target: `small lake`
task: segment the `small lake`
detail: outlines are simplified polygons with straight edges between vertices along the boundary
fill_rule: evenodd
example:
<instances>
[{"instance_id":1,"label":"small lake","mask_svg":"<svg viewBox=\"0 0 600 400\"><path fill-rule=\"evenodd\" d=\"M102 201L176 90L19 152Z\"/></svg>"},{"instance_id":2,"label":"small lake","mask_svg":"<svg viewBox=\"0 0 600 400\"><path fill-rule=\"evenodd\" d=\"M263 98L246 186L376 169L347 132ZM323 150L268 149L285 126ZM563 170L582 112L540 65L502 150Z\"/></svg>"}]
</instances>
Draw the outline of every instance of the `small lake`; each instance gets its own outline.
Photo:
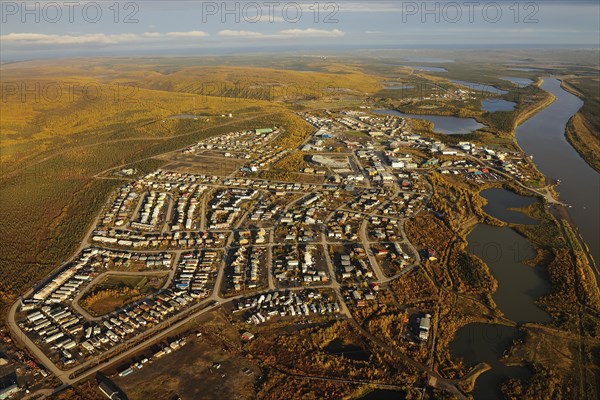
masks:
<instances>
[{"instance_id":1,"label":"small lake","mask_svg":"<svg viewBox=\"0 0 600 400\"><path fill-rule=\"evenodd\" d=\"M523 196L517 194L508 190L500 188L491 188L483 191L479 194L489 202L482 208L486 213L505 222L519 224L537 224L538 221L518 211L512 210L510 208L524 208L539 201L536 198Z\"/></svg>"},{"instance_id":2,"label":"small lake","mask_svg":"<svg viewBox=\"0 0 600 400\"><path fill-rule=\"evenodd\" d=\"M455 337L450 344L449 348L453 358L462 359L467 367L472 367L481 362L487 362L493 368L478 376L473 393L475 400L504 400L499 388L502 381L510 378L527 379L531 376L531 372L528 368L517 366L507 366L499 361L502 357L503 353L508 349L518 333L516 328L497 324L471 323L459 329Z\"/></svg>"},{"instance_id":3,"label":"small lake","mask_svg":"<svg viewBox=\"0 0 600 400\"><path fill-rule=\"evenodd\" d=\"M541 71L541 70L537 68L523 67L513 67L508 69L513 71L532 72Z\"/></svg>"},{"instance_id":4,"label":"small lake","mask_svg":"<svg viewBox=\"0 0 600 400\"><path fill-rule=\"evenodd\" d=\"M402 57L402 60L409 62L422 63L453 63L454 61L455 60L441 58L431 57Z\"/></svg>"},{"instance_id":5,"label":"small lake","mask_svg":"<svg viewBox=\"0 0 600 400\"><path fill-rule=\"evenodd\" d=\"M443 134L467 134L477 130L486 126L471 118L462 118L450 116L442 116L423 114L424 115L416 114L407 114L396 111L396 110L383 109L381 110L374 110L375 113L383 115L392 115L407 118L422 119L430 121L434 124L434 131Z\"/></svg>"},{"instance_id":6,"label":"small lake","mask_svg":"<svg viewBox=\"0 0 600 400\"><path fill-rule=\"evenodd\" d=\"M498 227L479 223L467 237L468 251L483 260L487 265L498 284L497 290L493 293L492 297L498 307L507 318L519 323L532 322L542 323L551 321L550 316L536 305L535 301L541 296L549 292L550 286L538 267L532 267L524 263L537 255L528 240L509 227Z\"/></svg>"},{"instance_id":7,"label":"small lake","mask_svg":"<svg viewBox=\"0 0 600 400\"><path fill-rule=\"evenodd\" d=\"M206 117L201 115L185 114L180 114L178 115L173 115L168 118L171 119L198 119L204 117Z\"/></svg>"},{"instance_id":8,"label":"small lake","mask_svg":"<svg viewBox=\"0 0 600 400\"><path fill-rule=\"evenodd\" d=\"M491 113L499 111L513 111L517 105L515 102L509 101L502 99L497 99L493 98L491 99L487 99L482 101L482 110Z\"/></svg>"},{"instance_id":9,"label":"small lake","mask_svg":"<svg viewBox=\"0 0 600 400\"><path fill-rule=\"evenodd\" d=\"M420 71L431 72L448 72L448 70L442 67L424 66L418 66L408 65L406 66Z\"/></svg>"},{"instance_id":10,"label":"small lake","mask_svg":"<svg viewBox=\"0 0 600 400\"><path fill-rule=\"evenodd\" d=\"M503 90L491 85L464 81L458 80L450 80L452 82L459 85L464 86L472 90L484 95L489 94L500 95L509 93L507 91Z\"/></svg>"},{"instance_id":11,"label":"small lake","mask_svg":"<svg viewBox=\"0 0 600 400\"><path fill-rule=\"evenodd\" d=\"M511 82L521 88L525 87L533 83L533 80L525 78L511 77L503 77L499 79L505 80Z\"/></svg>"}]
</instances>

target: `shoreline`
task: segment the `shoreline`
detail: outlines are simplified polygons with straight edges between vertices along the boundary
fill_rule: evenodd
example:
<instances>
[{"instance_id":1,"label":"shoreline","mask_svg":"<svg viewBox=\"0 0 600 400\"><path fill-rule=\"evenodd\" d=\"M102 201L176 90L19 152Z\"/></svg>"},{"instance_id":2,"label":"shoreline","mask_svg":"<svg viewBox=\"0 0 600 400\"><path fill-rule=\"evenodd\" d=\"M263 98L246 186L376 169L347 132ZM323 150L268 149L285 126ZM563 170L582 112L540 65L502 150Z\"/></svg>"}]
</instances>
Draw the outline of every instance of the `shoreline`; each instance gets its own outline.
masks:
<instances>
[{"instance_id":1,"label":"shoreline","mask_svg":"<svg viewBox=\"0 0 600 400\"><path fill-rule=\"evenodd\" d=\"M586 120L580 109L568 120L565 132L565 138L569 143L586 163L597 172L600 173L600 156L593 157L595 154L590 155L585 153L576 141L576 139L584 141L584 138L580 137L581 132L575 127L573 122L577 115L583 120ZM585 104L586 100L587 100L584 95L569 84L564 77L559 79L561 88L582 100Z\"/></svg>"}]
</instances>

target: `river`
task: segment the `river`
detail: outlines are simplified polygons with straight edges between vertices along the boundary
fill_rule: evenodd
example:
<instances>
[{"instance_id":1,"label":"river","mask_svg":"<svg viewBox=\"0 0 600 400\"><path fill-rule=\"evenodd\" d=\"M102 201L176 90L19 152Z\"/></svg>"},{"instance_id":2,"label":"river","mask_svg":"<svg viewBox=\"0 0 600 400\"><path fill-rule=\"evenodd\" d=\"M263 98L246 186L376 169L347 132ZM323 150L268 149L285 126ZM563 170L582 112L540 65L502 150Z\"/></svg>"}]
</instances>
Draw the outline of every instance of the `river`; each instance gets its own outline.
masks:
<instances>
[{"instance_id":1,"label":"river","mask_svg":"<svg viewBox=\"0 0 600 400\"><path fill-rule=\"evenodd\" d=\"M565 139L564 132L569 118L577 112L583 104L581 100L560 87L560 81L555 78L547 78L542 85L543 89L556 96L555 102L529 119L517 128L516 137L519 144L526 153L534 156L534 161L540 171L550 178L560 179L562 183L558 188L561 199L572 206L569 211L572 219L590 248L593 257L597 264L599 259L600 215L600 175L587 164ZM524 265L524 261L534 256L533 249L527 240L508 227L494 227L480 224L468 236L469 250L484 260L497 280L498 288L493 297L500 310L509 318L517 322L548 322L549 315L536 306L535 300L551 289L539 268ZM472 366L482 361L492 364L492 369L478 377L474 393L474 398L489 400L502 398L497 384L510 377L526 378L530 373L527 368L506 366L497 361L516 334L516 329L493 324L469 324L459 330L450 347L452 354L465 360L466 364ZM534 223L529 218L506 208L526 206L531 200L499 189L492 189L481 193L489 201L484 210L491 215L511 223Z\"/></svg>"},{"instance_id":2,"label":"river","mask_svg":"<svg viewBox=\"0 0 600 400\"><path fill-rule=\"evenodd\" d=\"M557 188L561 200L573 207L568 210L571 217L588 246L597 265L600 260L600 175L584 161L565 138L565 128L568 121L583 105L583 101L560 87L560 81L555 78L545 78L541 88L557 97L556 100L548 107L537 113L517 128L516 133L516 139L521 148L528 154L533 155L533 161L541 172L551 179L558 179L562 182Z\"/></svg>"}]
</instances>

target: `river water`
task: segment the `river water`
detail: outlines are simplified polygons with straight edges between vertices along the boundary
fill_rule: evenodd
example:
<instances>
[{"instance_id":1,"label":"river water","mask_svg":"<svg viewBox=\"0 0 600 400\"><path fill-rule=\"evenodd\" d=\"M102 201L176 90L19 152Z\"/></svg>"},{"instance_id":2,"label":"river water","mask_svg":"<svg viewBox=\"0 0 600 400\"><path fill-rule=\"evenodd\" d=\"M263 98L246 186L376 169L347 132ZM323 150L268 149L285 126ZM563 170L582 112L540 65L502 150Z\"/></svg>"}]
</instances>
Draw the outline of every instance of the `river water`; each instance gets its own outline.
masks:
<instances>
[{"instance_id":1,"label":"river water","mask_svg":"<svg viewBox=\"0 0 600 400\"><path fill-rule=\"evenodd\" d=\"M564 134L566 125L570 117L579 110L583 102L560 87L560 81L554 78L547 78L542 85L543 89L556 96L555 102L529 119L517 128L516 137L519 144L526 153L534 156L534 161L540 171L548 177L563 181L558 188L561 199L571 205L570 215L590 248L593 257L597 264L599 259L600 215L600 175L586 163L565 139ZM508 227L496 227L480 224L468 236L469 250L485 261L498 283L498 288L493 297L500 310L509 318L517 322L546 322L550 319L549 315L535 305L535 299L548 292L550 286L538 268L525 265L524 261L533 257L534 253L530 243L516 232ZM493 368L477 379L473 394L476 400L491 400L502 399L497 385L509 377L527 378L531 373L527 368L507 366L498 361L516 334L516 329L494 324L469 324L459 330L450 347L453 356L463 358L467 365L471 366L483 361L490 363ZM523 215L506 209L526 206L532 200L498 189L492 189L481 193L489 202L484 209L487 213L505 221L515 223L535 223Z\"/></svg>"},{"instance_id":2,"label":"river water","mask_svg":"<svg viewBox=\"0 0 600 400\"><path fill-rule=\"evenodd\" d=\"M537 113L517 128L516 139L521 148L528 154L533 155L533 160L539 170L549 178L561 180L561 184L557 188L561 200L573 207L568 210L572 219L586 242L597 265L600 259L600 175L584 161L581 157L567 141L564 135L567 122L583 105L583 101L560 87L560 81L555 78L546 78L542 85L542 89L556 96L556 100L548 107Z\"/></svg>"}]
</instances>

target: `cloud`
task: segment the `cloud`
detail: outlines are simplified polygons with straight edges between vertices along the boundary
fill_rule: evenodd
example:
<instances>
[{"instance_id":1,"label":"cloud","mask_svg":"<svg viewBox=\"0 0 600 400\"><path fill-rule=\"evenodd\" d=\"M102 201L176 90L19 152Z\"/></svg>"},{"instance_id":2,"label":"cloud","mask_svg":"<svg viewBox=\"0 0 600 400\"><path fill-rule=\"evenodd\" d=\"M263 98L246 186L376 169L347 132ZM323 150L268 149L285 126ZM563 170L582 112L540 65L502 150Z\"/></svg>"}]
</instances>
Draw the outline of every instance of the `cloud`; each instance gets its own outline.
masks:
<instances>
[{"instance_id":1,"label":"cloud","mask_svg":"<svg viewBox=\"0 0 600 400\"><path fill-rule=\"evenodd\" d=\"M219 37L220 36L231 37L262 37L265 35L261 33L253 31L237 30L223 30L218 32Z\"/></svg>"},{"instance_id":2,"label":"cloud","mask_svg":"<svg viewBox=\"0 0 600 400\"><path fill-rule=\"evenodd\" d=\"M118 34L105 34L101 33L78 35L61 35L51 34L29 33L11 33L9 34L0 36L0 41L6 43L32 44L43 45L61 45L84 44L116 44L140 40L140 35L130 33Z\"/></svg>"},{"instance_id":3,"label":"cloud","mask_svg":"<svg viewBox=\"0 0 600 400\"><path fill-rule=\"evenodd\" d=\"M318 29L312 28L305 29L293 29L283 30L279 33L285 36L304 37L341 37L345 35L345 33L339 29L327 30Z\"/></svg>"},{"instance_id":4,"label":"cloud","mask_svg":"<svg viewBox=\"0 0 600 400\"><path fill-rule=\"evenodd\" d=\"M199 31L189 31L185 32L170 32L166 33L167 36L176 37L204 37L209 36L209 34L205 32Z\"/></svg>"},{"instance_id":5,"label":"cloud","mask_svg":"<svg viewBox=\"0 0 600 400\"><path fill-rule=\"evenodd\" d=\"M184 38L198 38L211 36L207 33L200 31L184 31L163 33L157 32L110 34L99 33L87 34L67 34L63 35L35 33L12 33L0 36L0 41L5 44L23 45L115 45L127 43L155 41L165 41ZM272 33L262 33L257 31L241 30L222 30L217 33L219 37L229 38L250 39L254 38L280 40L296 37L315 38L335 38L345 36L344 32L338 29L329 30L310 28L306 29L290 29Z\"/></svg>"},{"instance_id":6,"label":"cloud","mask_svg":"<svg viewBox=\"0 0 600 400\"><path fill-rule=\"evenodd\" d=\"M341 37L345 35L345 33L339 29L327 30L309 28L307 29L292 29L284 30L271 34L267 34L255 31L235 30L223 30L217 33L219 36L224 37L247 38L276 39L288 39L292 37L308 37L312 38L321 37Z\"/></svg>"}]
</instances>

